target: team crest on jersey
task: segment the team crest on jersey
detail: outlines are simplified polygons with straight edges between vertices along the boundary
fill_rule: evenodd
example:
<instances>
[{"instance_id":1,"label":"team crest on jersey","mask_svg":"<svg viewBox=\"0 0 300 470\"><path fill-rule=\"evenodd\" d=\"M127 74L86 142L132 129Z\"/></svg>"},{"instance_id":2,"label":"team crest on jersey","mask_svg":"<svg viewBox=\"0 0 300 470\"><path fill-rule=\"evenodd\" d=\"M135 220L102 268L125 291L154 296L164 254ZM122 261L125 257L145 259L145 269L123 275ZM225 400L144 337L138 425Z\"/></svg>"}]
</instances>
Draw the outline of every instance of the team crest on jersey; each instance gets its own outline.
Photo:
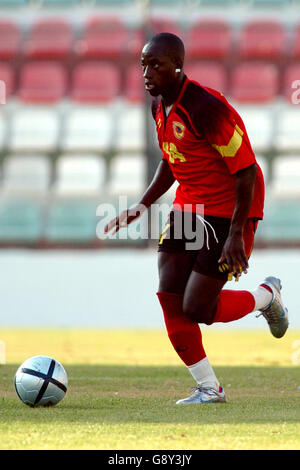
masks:
<instances>
[{"instance_id":1,"label":"team crest on jersey","mask_svg":"<svg viewBox=\"0 0 300 470\"><path fill-rule=\"evenodd\" d=\"M182 139L184 135L185 127L182 123L174 121L173 124L173 130L174 134L177 139Z\"/></svg>"}]
</instances>

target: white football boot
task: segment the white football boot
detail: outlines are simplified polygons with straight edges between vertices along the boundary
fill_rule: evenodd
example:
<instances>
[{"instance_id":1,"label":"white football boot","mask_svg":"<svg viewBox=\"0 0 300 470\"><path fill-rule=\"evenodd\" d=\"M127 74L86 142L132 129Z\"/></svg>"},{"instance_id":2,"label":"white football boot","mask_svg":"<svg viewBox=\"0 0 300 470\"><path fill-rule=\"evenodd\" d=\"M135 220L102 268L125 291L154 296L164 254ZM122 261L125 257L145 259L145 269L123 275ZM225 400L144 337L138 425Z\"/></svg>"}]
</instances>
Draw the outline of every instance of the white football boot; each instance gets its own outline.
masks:
<instances>
[{"instance_id":1,"label":"white football boot","mask_svg":"<svg viewBox=\"0 0 300 470\"><path fill-rule=\"evenodd\" d=\"M218 402L226 402L226 398L225 393L223 387L219 387L218 391L213 388L209 387L203 387L199 386L193 389L193 393L188 397L184 399L178 400L176 403L177 405L194 404L215 403Z\"/></svg>"},{"instance_id":2,"label":"white football boot","mask_svg":"<svg viewBox=\"0 0 300 470\"><path fill-rule=\"evenodd\" d=\"M284 305L281 296L281 291L280 293L282 287L280 279L276 278L272 276L268 276L262 283L269 287L272 291L272 300L265 308L260 310L261 313L256 317L263 315L267 321L271 332L273 336L277 338L281 338L285 333L287 329L289 324L288 317L288 310Z\"/></svg>"}]
</instances>

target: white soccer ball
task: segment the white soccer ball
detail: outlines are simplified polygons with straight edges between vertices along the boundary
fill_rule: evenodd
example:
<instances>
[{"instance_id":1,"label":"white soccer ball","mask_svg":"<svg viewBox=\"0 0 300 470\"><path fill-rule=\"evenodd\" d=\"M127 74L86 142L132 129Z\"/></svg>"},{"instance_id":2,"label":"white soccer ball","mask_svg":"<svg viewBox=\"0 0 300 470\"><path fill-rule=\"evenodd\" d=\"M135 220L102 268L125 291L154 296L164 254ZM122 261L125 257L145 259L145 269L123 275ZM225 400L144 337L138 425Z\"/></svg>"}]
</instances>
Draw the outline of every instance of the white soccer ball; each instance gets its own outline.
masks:
<instances>
[{"instance_id":1,"label":"white soccer ball","mask_svg":"<svg viewBox=\"0 0 300 470\"><path fill-rule=\"evenodd\" d=\"M18 369L15 375L14 382L16 391L18 396L22 402L31 407L42 406L51 406L56 404L63 399L66 393L68 385L68 379L66 371L60 362L48 356L35 356L26 360Z\"/></svg>"}]
</instances>

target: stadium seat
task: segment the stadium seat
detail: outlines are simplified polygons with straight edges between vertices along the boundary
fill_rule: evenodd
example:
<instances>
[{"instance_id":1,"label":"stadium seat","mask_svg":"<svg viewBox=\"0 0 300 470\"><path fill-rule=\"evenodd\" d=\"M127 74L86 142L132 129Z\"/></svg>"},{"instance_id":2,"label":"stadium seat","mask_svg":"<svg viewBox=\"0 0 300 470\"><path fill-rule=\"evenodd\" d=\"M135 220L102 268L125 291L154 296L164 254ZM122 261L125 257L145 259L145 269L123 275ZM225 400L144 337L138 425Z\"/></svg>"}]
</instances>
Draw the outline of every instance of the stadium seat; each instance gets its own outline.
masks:
<instances>
[{"instance_id":1,"label":"stadium seat","mask_svg":"<svg viewBox=\"0 0 300 470\"><path fill-rule=\"evenodd\" d=\"M283 74L283 94L287 101L291 104L299 104L300 98L300 62L297 62L286 67Z\"/></svg>"},{"instance_id":2,"label":"stadium seat","mask_svg":"<svg viewBox=\"0 0 300 470\"><path fill-rule=\"evenodd\" d=\"M126 195L132 196L133 195L137 196L142 194L146 186L147 163L145 155L139 154L134 154L130 155L126 154L120 154L111 159L110 174L110 179L108 182L108 192L109 196Z\"/></svg>"},{"instance_id":3,"label":"stadium seat","mask_svg":"<svg viewBox=\"0 0 300 470\"><path fill-rule=\"evenodd\" d=\"M103 103L111 101L119 97L121 84L120 79L120 72L118 67L111 63L91 61L93 62L84 62L77 65L73 72L70 94L70 98L76 102L89 103L101 102Z\"/></svg>"},{"instance_id":4,"label":"stadium seat","mask_svg":"<svg viewBox=\"0 0 300 470\"><path fill-rule=\"evenodd\" d=\"M0 243L6 243L10 244L15 243L35 244L43 237L43 205L35 200L31 200L2 197L0 200Z\"/></svg>"},{"instance_id":5,"label":"stadium seat","mask_svg":"<svg viewBox=\"0 0 300 470\"><path fill-rule=\"evenodd\" d=\"M15 72L12 66L7 63L1 61L0 66L0 81L5 83L4 97L2 95L3 90L4 89L0 88L0 104L3 104L9 100L13 94L15 90Z\"/></svg>"},{"instance_id":6,"label":"stadium seat","mask_svg":"<svg viewBox=\"0 0 300 470\"><path fill-rule=\"evenodd\" d=\"M227 91L227 73L225 67L221 64L216 62L196 61L198 62L188 63L185 66L185 72L190 79L196 81L201 85L207 87L226 93Z\"/></svg>"},{"instance_id":7,"label":"stadium seat","mask_svg":"<svg viewBox=\"0 0 300 470\"><path fill-rule=\"evenodd\" d=\"M300 160L299 155L280 155L275 158L273 165L273 169L271 186L270 190L273 197L298 197L299 199L300 193ZM300 212L300 205L299 210Z\"/></svg>"},{"instance_id":8,"label":"stadium seat","mask_svg":"<svg viewBox=\"0 0 300 470\"><path fill-rule=\"evenodd\" d=\"M276 243L287 244L292 242L296 243L299 242L300 225L300 221L299 198L280 198L272 197L266 202L264 220L259 225L258 236L266 243L274 242Z\"/></svg>"},{"instance_id":9,"label":"stadium seat","mask_svg":"<svg viewBox=\"0 0 300 470\"><path fill-rule=\"evenodd\" d=\"M76 155L60 155L56 162L56 179L52 189L55 196L81 196L88 197L98 195L103 192L106 176L106 162L103 157L91 154L81 154L83 153Z\"/></svg>"},{"instance_id":10,"label":"stadium seat","mask_svg":"<svg viewBox=\"0 0 300 470\"><path fill-rule=\"evenodd\" d=\"M0 7L10 7L13 9L20 6L20 7L27 6L28 4L28 0L0 0Z\"/></svg>"},{"instance_id":11,"label":"stadium seat","mask_svg":"<svg viewBox=\"0 0 300 470\"><path fill-rule=\"evenodd\" d=\"M131 105L129 106L125 106L120 110L117 122L114 148L120 152L144 151L146 143L145 118L143 106L137 105Z\"/></svg>"},{"instance_id":12,"label":"stadium seat","mask_svg":"<svg viewBox=\"0 0 300 470\"><path fill-rule=\"evenodd\" d=\"M18 92L18 98L25 103L52 103L59 102L65 95L67 87L67 76L65 68L62 64L48 61L36 61L34 62L25 63L20 74L20 82Z\"/></svg>"},{"instance_id":13,"label":"stadium seat","mask_svg":"<svg viewBox=\"0 0 300 470\"><path fill-rule=\"evenodd\" d=\"M300 58L300 23L295 29L293 36L292 34L292 39L290 47L290 57L293 59L299 60Z\"/></svg>"},{"instance_id":14,"label":"stadium seat","mask_svg":"<svg viewBox=\"0 0 300 470\"><path fill-rule=\"evenodd\" d=\"M51 163L46 155L10 155L5 158L2 165L2 184L0 188L1 194L21 194L29 196L29 194L42 196L46 194L50 187L51 175Z\"/></svg>"},{"instance_id":15,"label":"stadium seat","mask_svg":"<svg viewBox=\"0 0 300 470\"><path fill-rule=\"evenodd\" d=\"M277 97L279 89L279 73L277 67L272 64L256 62L245 62L236 66L232 73L231 80L231 97L237 101L242 102L262 103L270 102Z\"/></svg>"},{"instance_id":16,"label":"stadium seat","mask_svg":"<svg viewBox=\"0 0 300 470\"><path fill-rule=\"evenodd\" d=\"M140 28L134 28L129 31L129 35L126 47L126 53L128 57L133 59L134 60L139 60L143 47L147 41L146 42L145 32Z\"/></svg>"},{"instance_id":17,"label":"stadium seat","mask_svg":"<svg viewBox=\"0 0 300 470\"><path fill-rule=\"evenodd\" d=\"M55 109L44 107L36 107L26 106L15 110L12 114L10 125L11 125L10 134L8 141L8 149L13 152L32 151L41 151L52 152L57 149L60 126L60 119Z\"/></svg>"},{"instance_id":18,"label":"stadium seat","mask_svg":"<svg viewBox=\"0 0 300 470\"><path fill-rule=\"evenodd\" d=\"M17 57L19 53L21 44L21 31L17 24L10 20L0 20L0 60L8 60L13 59Z\"/></svg>"},{"instance_id":19,"label":"stadium seat","mask_svg":"<svg viewBox=\"0 0 300 470\"><path fill-rule=\"evenodd\" d=\"M89 58L108 59L119 59L124 54L129 36L129 33L125 25L118 16L109 17L101 16L99 17L93 17L87 20L83 30L82 35L77 41L75 47L75 51L78 56L85 59Z\"/></svg>"},{"instance_id":20,"label":"stadium seat","mask_svg":"<svg viewBox=\"0 0 300 470\"><path fill-rule=\"evenodd\" d=\"M3 151L7 145L8 129L8 119L6 114L3 109L3 107L2 106L2 110L0 106L0 151Z\"/></svg>"},{"instance_id":21,"label":"stadium seat","mask_svg":"<svg viewBox=\"0 0 300 470\"><path fill-rule=\"evenodd\" d=\"M263 106L251 105L242 105L236 107L244 122L252 147L255 152L267 152L273 144L274 128L274 117L271 110Z\"/></svg>"},{"instance_id":22,"label":"stadium seat","mask_svg":"<svg viewBox=\"0 0 300 470\"><path fill-rule=\"evenodd\" d=\"M78 243L89 243L96 240L96 228L97 224L96 211L99 201L94 201L78 199L71 199L62 199L54 200L48 209L48 215L45 230L45 236L47 241L53 244Z\"/></svg>"},{"instance_id":23,"label":"stadium seat","mask_svg":"<svg viewBox=\"0 0 300 470\"><path fill-rule=\"evenodd\" d=\"M125 80L123 96L130 102L135 103L140 103L145 101L145 90L143 77L142 70L140 66L135 64L131 64L127 69L125 73Z\"/></svg>"},{"instance_id":24,"label":"stadium seat","mask_svg":"<svg viewBox=\"0 0 300 470\"><path fill-rule=\"evenodd\" d=\"M60 145L62 151L85 152L100 152L109 150L111 148L113 136L113 116L111 111L109 108L101 107L73 107L68 113L65 118L65 125L63 134Z\"/></svg>"},{"instance_id":25,"label":"stadium seat","mask_svg":"<svg viewBox=\"0 0 300 470\"><path fill-rule=\"evenodd\" d=\"M80 4L81 0L42 0L43 6L48 7L54 6L55 7L60 7L64 8L72 6L76 6L76 5Z\"/></svg>"},{"instance_id":26,"label":"stadium seat","mask_svg":"<svg viewBox=\"0 0 300 470\"><path fill-rule=\"evenodd\" d=\"M276 116L276 130L274 140L274 148L279 152L295 152L295 153L300 151L300 144L299 121L299 106L289 105L285 107L281 107Z\"/></svg>"},{"instance_id":27,"label":"stadium seat","mask_svg":"<svg viewBox=\"0 0 300 470\"><path fill-rule=\"evenodd\" d=\"M237 54L242 59L268 59L277 60L284 57L286 45L286 35L284 27L280 23L275 20L252 20L242 27L237 43Z\"/></svg>"},{"instance_id":28,"label":"stadium seat","mask_svg":"<svg viewBox=\"0 0 300 470\"><path fill-rule=\"evenodd\" d=\"M186 32L185 45L187 59L226 59L231 54L232 48L232 41L231 30L228 24L222 20L206 19L195 22Z\"/></svg>"},{"instance_id":29,"label":"stadium seat","mask_svg":"<svg viewBox=\"0 0 300 470\"><path fill-rule=\"evenodd\" d=\"M40 19L35 22L29 31L28 36L23 45L23 53L25 57L32 59L66 59L71 54L73 42L73 33L71 25L60 17L59 19Z\"/></svg>"}]
</instances>

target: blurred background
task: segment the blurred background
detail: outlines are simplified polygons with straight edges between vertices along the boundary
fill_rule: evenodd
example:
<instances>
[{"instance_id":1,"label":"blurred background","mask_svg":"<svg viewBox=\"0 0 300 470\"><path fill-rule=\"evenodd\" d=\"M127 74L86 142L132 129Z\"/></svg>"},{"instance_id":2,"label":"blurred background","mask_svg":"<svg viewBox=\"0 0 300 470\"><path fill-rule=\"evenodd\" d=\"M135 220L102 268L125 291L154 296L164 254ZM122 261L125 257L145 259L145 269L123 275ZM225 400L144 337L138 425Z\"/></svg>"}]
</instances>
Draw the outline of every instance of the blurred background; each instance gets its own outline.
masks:
<instances>
[{"instance_id":1,"label":"blurred background","mask_svg":"<svg viewBox=\"0 0 300 470\"><path fill-rule=\"evenodd\" d=\"M293 326L300 326L297 280L300 254L300 0L0 0L0 81L0 124L0 254L1 276L0 289L1 307L0 326L45 326L154 327L162 325L161 313L155 294L157 287L156 239L146 236L149 231L159 232L165 220L143 217L135 234L111 239L99 238L99 205L108 204L119 213L119 195L127 196L129 205L138 199L151 179L160 158L150 107L149 98L145 96L140 65L140 52L148 37L160 31L174 32L183 39L186 49L185 74L204 85L221 91L240 113L244 121L259 163L264 173L267 188L265 218L260 224L248 274L229 288L254 288L267 274L282 277ZM264 320L250 316L233 325L266 328ZM175 188L171 189L161 202L171 203Z\"/></svg>"}]
</instances>

